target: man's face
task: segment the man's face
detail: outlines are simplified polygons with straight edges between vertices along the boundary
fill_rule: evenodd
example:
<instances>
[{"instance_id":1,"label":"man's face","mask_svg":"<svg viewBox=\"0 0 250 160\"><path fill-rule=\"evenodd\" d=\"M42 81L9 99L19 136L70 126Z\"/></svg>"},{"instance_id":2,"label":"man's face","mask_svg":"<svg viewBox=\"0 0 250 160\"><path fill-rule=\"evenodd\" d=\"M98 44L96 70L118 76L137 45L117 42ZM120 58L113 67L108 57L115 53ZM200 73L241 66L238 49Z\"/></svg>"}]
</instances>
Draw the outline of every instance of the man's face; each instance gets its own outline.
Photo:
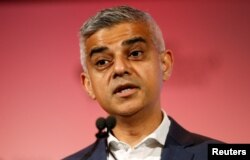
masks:
<instances>
[{"instance_id":1,"label":"man's face","mask_svg":"<svg viewBox=\"0 0 250 160\"><path fill-rule=\"evenodd\" d=\"M139 112L152 107L156 107L160 108L160 92L163 79L167 79L170 74L172 66L172 59L170 51L159 53L154 45L149 28L143 23L122 23L112 27L101 29L86 40L86 65L88 71L82 74L82 81L87 91L92 98L97 100L104 110L113 115L127 116L131 116Z\"/></svg>"}]
</instances>

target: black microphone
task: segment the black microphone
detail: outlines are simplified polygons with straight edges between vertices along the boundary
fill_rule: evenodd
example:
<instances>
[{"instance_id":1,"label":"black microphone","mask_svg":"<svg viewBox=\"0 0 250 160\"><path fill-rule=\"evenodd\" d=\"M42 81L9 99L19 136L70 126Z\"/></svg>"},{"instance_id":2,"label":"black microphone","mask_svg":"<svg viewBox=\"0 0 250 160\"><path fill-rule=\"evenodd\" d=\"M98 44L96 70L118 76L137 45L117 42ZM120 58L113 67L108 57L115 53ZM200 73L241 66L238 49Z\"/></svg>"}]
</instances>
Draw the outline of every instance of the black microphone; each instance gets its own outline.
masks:
<instances>
[{"instance_id":1,"label":"black microphone","mask_svg":"<svg viewBox=\"0 0 250 160\"><path fill-rule=\"evenodd\" d=\"M98 133L96 135L97 140L99 138L104 138L108 136L106 132L103 132L103 129L106 128L106 122L105 118L101 117L97 119L96 122L96 126L98 130Z\"/></svg>"},{"instance_id":2,"label":"black microphone","mask_svg":"<svg viewBox=\"0 0 250 160\"><path fill-rule=\"evenodd\" d=\"M97 119L96 122L96 127L97 127L99 131L104 129L106 126L106 122L105 118L101 117Z\"/></svg>"},{"instance_id":3,"label":"black microphone","mask_svg":"<svg viewBox=\"0 0 250 160\"><path fill-rule=\"evenodd\" d=\"M97 138L92 149L84 155L81 159L82 160L86 160L92 155L99 143L102 138L106 138L108 137L110 132L112 132L112 130L115 126L116 124L116 120L114 116L108 116L107 119L101 117L96 120L96 126L98 130L98 132L96 134L96 138ZM113 156L115 160L117 159L110 150L106 140L105 144L106 146L106 152L111 154ZM106 127L107 129L107 131L103 131Z\"/></svg>"},{"instance_id":4,"label":"black microphone","mask_svg":"<svg viewBox=\"0 0 250 160\"><path fill-rule=\"evenodd\" d=\"M116 118L113 116L108 116L106 120L107 132L109 132L115 127L116 123Z\"/></svg>"}]
</instances>

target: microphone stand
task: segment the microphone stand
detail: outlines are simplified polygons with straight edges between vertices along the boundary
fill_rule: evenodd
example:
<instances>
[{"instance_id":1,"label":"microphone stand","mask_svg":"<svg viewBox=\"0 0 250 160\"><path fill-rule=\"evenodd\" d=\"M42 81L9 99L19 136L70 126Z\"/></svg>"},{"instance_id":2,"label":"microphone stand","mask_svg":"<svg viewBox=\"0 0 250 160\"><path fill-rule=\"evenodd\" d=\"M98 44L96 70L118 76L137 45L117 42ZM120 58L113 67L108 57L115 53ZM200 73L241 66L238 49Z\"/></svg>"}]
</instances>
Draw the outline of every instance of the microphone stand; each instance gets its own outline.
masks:
<instances>
[{"instance_id":1,"label":"microphone stand","mask_svg":"<svg viewBox=\"0 0 250 160\"><path fill-rule=\"evenodd\" d=\"M107 138L105 142L106 148L106 152L108 156L109 152L110 154L114 159L114 160L118 160L114 154L110 149L110 144L109 146L108 141ZM107 133L111 133L113 132L108 130ZM109 135L108 134L108 136L109 136Z\"/></svg>"},{"instance_id":2,"label":"microphone stand","mask_svg":"<svg viewBox=\"0 0 250 160\"><path fill-rule=\"evenodd\" d=\"M113 116L108 116L106 119L106 124L108 136L107 136L108 138L109 134L112 134L112 130L116 125L116 118ZM117 160L116 156L114 154L110 149L110 146L107 142L107 138L105 144L106 142L106 151L107 155L109 154L116 160Z\"/></svg>"}]
</instances>

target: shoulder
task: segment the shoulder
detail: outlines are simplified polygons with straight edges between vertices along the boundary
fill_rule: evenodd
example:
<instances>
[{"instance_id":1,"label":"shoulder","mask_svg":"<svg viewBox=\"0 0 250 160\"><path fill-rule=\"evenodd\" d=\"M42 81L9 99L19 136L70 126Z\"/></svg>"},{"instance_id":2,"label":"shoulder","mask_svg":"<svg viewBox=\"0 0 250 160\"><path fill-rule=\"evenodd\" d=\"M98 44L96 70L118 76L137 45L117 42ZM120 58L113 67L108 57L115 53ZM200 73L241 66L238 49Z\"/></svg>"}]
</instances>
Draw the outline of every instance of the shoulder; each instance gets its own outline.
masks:
<instances>
[{"instance_id":1,"label":"shoulder","mask_svg":"<svg viewBox=\"0 0 250 160\"><path fill-rule=\"evenodd\" d=\"M62 159L63 160L79 160L85 155L90 152L91 148L93 148L94 144L92 144L88 146L87 147L76 152Z\"/></svg>"},{"instance_id":2,"label":"shoulder","mask_svg":"<svg viewBox=\"0 0 250 160\"><path fill-rule=\"evenodd\" d=\"M220 141L212 138L201 135L194 133L190 133L190 140L191 138L193 143L189 144L191 145L185 147L185 150L193 154L194 156L194 160L206 160L208 157L208 146L209 144L213 144L224 143Z\"/></svg>"},{"instance_id":3,"label":"shoulder","mask_svg":"<svg viewBox=\"0 0 250 160\"><path fill-rule=\"evenodd\" d=\"M224 143L220 141L209 137L194 133L187 130L177 123L173 118L169 117L171 124L169 129L169 133L167 137L166 143L166 147L180 148L184 151L189 153L193 155L195 160L203 160L207 159L208 151L208 144L222 143Z\"/></svg>"},{"instance_id":4,"label":"shoulder","mask_svg":"<svg viewBox=\"0 0 250 160\"><path fill-rule=\"evenodd\" d=\"M194 145L198 145L204 143L222 143L221 141L205 136L195 133L189 131L184 128L179 124L171 117L169 117L170 121L171 121L171 125L170 125L168 137L173 140L175 141L175 143L182 145L189 145L193 144Z\"/></svg>"},{"instance_id":5,"label":"shoulder","mask_svg":"<svg viewBox=\"0 0 250 160\"><path fill-rule=\"evenodd\" d=\"M92 157L90 158L95 159L96 156L99 156L105 154L105 143L106 139L102 139L98 141L97 141L94 143L79 151L77 151L77 152L70 155L62 159L63 160L77 160L86 159Z\"/></svg>"}]
</instances>

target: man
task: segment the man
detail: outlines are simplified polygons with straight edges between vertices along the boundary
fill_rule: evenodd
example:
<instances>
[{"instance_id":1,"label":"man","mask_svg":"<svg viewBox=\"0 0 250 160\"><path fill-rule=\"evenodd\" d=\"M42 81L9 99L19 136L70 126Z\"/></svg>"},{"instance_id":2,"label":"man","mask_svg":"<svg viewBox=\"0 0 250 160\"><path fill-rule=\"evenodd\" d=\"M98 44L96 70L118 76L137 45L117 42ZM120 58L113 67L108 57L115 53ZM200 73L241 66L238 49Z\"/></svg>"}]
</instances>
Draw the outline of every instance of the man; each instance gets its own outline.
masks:
<instances>
[{"instance_id":1,"label":"man","mask_svg":"<svg viewBox=\"0 0 250 160\"><path fill-rule=\"evenodd\" d=\"M96 143L64 159L67 160L78 160L82 159L103 160L111 160L115 159L124 160L129 160L133 159L140 160L144 159L149 160L171 159L180 160L203 160L207 159L207 144L217 142L212 139L188 132L179 125L161 108L160 99L160 95L163 82L169 79L173 66L173 61L172 52L165 48L163 37L161 31L156 23L150 15L139 10L126 6L121 6L103 10L93 17L88 20L82 27L80 31L81 60L84 71L81 76L83 85L91 98L97 101L106 112L116 118L117 122L116 126L107 139L103 139L98 143Z\"/></svg>"}]
</instances>

